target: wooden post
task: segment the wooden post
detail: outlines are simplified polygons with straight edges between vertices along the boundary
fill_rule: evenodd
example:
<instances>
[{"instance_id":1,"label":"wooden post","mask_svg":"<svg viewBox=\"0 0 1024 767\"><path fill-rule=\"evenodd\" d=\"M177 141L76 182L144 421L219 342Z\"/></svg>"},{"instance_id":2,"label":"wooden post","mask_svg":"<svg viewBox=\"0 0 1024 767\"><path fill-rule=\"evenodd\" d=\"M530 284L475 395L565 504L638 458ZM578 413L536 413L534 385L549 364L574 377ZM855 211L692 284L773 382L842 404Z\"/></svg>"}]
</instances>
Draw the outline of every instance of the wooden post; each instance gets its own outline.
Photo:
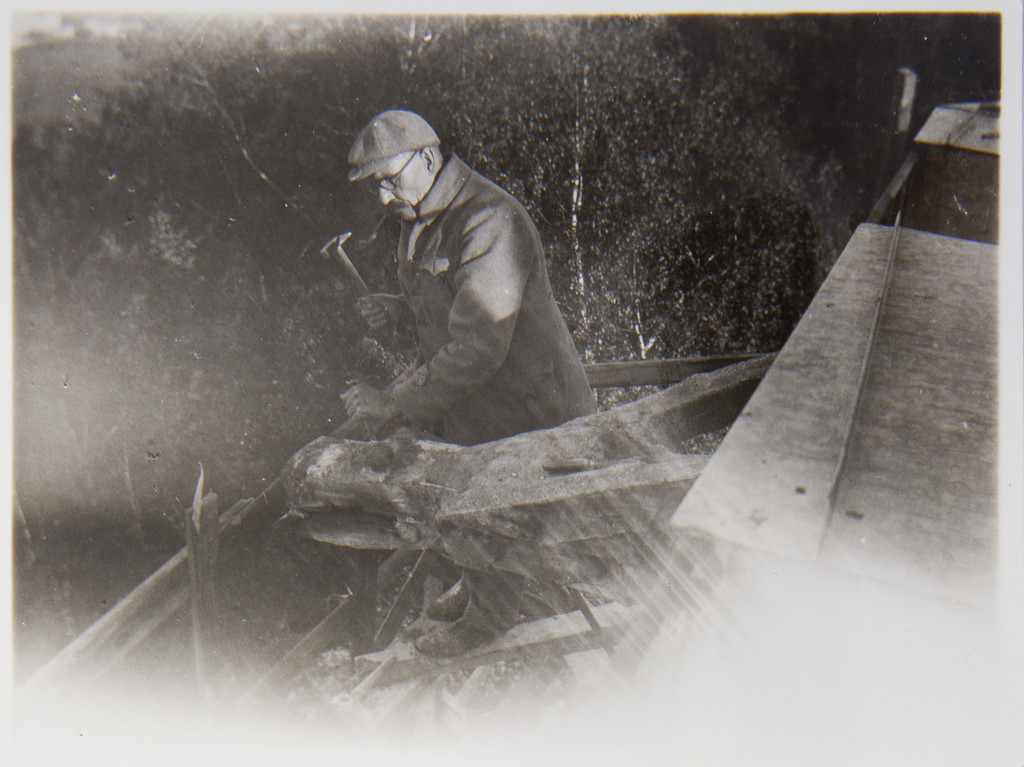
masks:
<instances>
[{"instance_id":1,"label":"wooden post","mask_svg":"<svg viewBox=\"0 0 1024 767\"><path fill-rule=\"evenodd\" d=\"M879 166L879 174L876 182L874 200L882 195L888 180L903 162L908 146L918 79L916 73L906 67L901 67L897 72L897 81L893 94L890 110L890 118L892 122L886 134L882 160Z\"/></svg>"},{"instance_id":2,"label":"wooden post","mask_svg":"<svg viewBox=\"0 0 1024 767\"><path fill-rule=\"evenodd\" d=\"M219 527L217 497L213 494L203 499L204 475L200 464L200 473L191 514L186 511L185 524L187 557L189 566L192 627L196 673L200 688L205 690L212 674L217 637L216 582L215 578Z\"/></svg>"},{"instance_id":3,"label":"wooden post","mask_svg":"<svg viewBox=\"0 0 1024 767\"><path fill-rule=\"evenodd\" d=\"M388 613L373 637L372 650L380 650L387 646L399 632L402 622L422 588L425 579L434 565L437 557L436 553L430 550L421 552L415 565L407 577ZM379 585L382 579L378 578Z\"/></svg>"},{"instance_id":4,"label":"wooden post","mask_svg":"<svg viewBox=\"0 0 1024 767\"><path fill-rule=\"evenodd\" d=\"M918 80L917 74L908 68L904 67L898 70L901 80L900 96L897 106L897 122L896 133L905 137L910 134L911 124Z\"/></svg>"},{"instance_id":5,"label":"wooden post","mask_svg":"<svg viewBox=\"0 0 1024 767\"><path fill-rule=\"evenodd\" d=\"M355 587L353 588L352 629L352 652L355 656L372 650L374 638L377 632L376 622L378 589L378 571L382 557L382 551L371 549L354 549L357 574Z\"/></svg>"}]
</instances>

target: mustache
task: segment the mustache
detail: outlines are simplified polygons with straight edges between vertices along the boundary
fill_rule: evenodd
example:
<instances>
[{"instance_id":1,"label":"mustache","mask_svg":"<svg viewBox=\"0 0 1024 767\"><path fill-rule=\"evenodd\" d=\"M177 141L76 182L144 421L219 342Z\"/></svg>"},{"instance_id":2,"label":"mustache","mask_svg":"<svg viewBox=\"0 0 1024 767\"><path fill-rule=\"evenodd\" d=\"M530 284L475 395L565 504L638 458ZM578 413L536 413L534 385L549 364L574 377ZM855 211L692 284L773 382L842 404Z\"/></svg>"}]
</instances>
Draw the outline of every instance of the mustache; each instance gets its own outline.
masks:
<instances>
[{"instance_id":1,"label":"mustache","mask_svg":"<svg viewBox=\"0 0 1024 767\"><path fill-rule=\"evenodd\" d=\"M384 207L386 217L406 219L410 217L415 218L416 212L413 206L406 203L392 202Z\"/></svg>"}]
</instances>

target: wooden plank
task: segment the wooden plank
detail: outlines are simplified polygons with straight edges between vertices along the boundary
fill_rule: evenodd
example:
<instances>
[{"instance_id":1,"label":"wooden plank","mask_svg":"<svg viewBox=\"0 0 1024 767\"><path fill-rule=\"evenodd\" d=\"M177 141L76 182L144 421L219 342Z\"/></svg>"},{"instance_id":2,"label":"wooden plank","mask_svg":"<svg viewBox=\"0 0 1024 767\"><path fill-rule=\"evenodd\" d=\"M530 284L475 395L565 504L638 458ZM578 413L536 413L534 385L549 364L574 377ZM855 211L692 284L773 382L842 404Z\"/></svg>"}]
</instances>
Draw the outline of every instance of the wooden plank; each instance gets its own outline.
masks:
<instances>
[{"instance_id":1,"label":"wooden plank","mask_svg":"<svg viewBox=\"0 0 1024 767\"><path fill-rule=\"evenodd\" d=\"M424 440L392 441L370 445L324 437L312 442L293 459L287 480L292 508L309 509L309 528L319 540L349 545L355 525L370 516L377 536L401 532L405 547L438 548L458 566L481 569L493 566L539 578L539 571L561 583L579 583L583 573L610 568L595 568L593 558L601 553L588 543L609 540L612 568L623 565L617 555L627 553L611 539L634 531L648 534L653 526L663 525L707 462L707 456L687 443L690 438L731 424L772 363L770 354L691 377L682 383L619 408L576 419L558 427L473 446L443 446ZM361 516L349 510L325 511L338 498L364 509ZM589 468L575 472L551 472L551 466L568 464Z\"/></svg>"},{"instance_id":2,"label":"wooden plank","mask_svg":"<svg viewBox=\"0 0 1024 767\"><path fill-rule=\"evenodd\" d=\"M141 642L165 620L188 604L187 558L184 548L73 640L19 687L19 693L28 695L43 694L64 695L104 674L128 652Z\"/></svg>"},{"instance_id":3,"label":"wooden plank","mask_svg":"<svg viewBox=\"0 0 1024 767\"><path fill-rule=\"evenodd\" d=\"M351 692L351 698L358 701L366 697L378 684L388 671L395 661L393 656L386 659L372 670Z\"/></svg>"},{"instance_id":4,"label":"wooden plank","mask_svg":"<svg viewBox=\"0 0 1024 767\"><path fill-rule=\"evenodd\" d=\"M829 513L829 496L836 464L845 436L845 414L851 411L867 342L867 332L874 315L874 301L884 280L887 249L891 234L890 227L863 225L858 228L758 388L672 518L674 527L699 529L730 542L810 560L817 556Z\"/></svg>"},{"instance_id":5,"label":"wooden plank","mask_svg":"<svg viewBox=\"0 0 1024 767\"><path fill-rule=\"evenodd\" d=\"M405 547L406 543L394 530L393 521L385 518L372 518L367 515L351 515L345 510L321 513L301 521L302 534L314 540L346 548L361 550L396 551Z\"/></svg>"},{"instance_id":6,"label":"wooden plank","mask_svg":"<svg viewBox=\"0 0 1024 767\"><path fill-rule=\"evenodd\" d=\"M593 612L592 608L580 592L574 588L565 588L576 607L585 618L593 631L601 631L602 627Z\"/></svg>"},{"instance_id":7,"label":"wooden plank","mask_svg":"<svg viewBox=\"0 0 1024 767\"><path fill-rule=\"evenodd\" d=\"M524 462L522 471L515 473L512 465L492 466L491 474L496 481L475 483L444 507L438 515L438 521L456 524L463 529L496 530L501 517L509 522L508 533L514 534L518 518L528 525L530 515L543 515L544 528L530 537L531 542L543 545L619 534L623 531L622 511L626 503L633 504L638 512L629 516L657 519L663 500L670 499L665 510L673 509L708 462L706 455L677 455L666 460L630 459L584 473L535 479L530 463ZM507 471L509 482L502 482Z\"/></svg>"},{"instance_id":8,"label":"wooden plank","mask_svg":"<svg viewBox=\"0 0 1024 767\"><path fill-rule=\"evenodd\" d=\"M128 653L144 641L168 619L188 604L187 550L183 548L119 601L28 679L19 689L19 695L63 695L78 689L105 674ZM238 524L258 506L267 504L274 493L280 491L279 482L275 480L259 497L239 500L220 516L219 524L221 531ZM204 503L215 498L215 493L204 496Z\"/></svg>"},{"instance_id":9,"label":"wooden plank","mask_svg":"<svg viewBox=\"0 0 1024 767\"><path fill-rule=\"evenodd\" d=\"M917 161L918 157L917 152L911 152L907 156L882 193L869 213L866 222L883 225L892 225L897 215L897 202Z\"/></svg>"},{"instance_id":10,"label":"wooden plank","mask_svg":"<svg viewBox=\"0 0 1024 767\"><path fill-rule=\"evenodd\" d=\"M313 657L335 645L348 623L352 605L351 599L345 599L336 607L278 661L240 698L239 705L246 705L297 674Z\"/></svg>"},{"instance_id":11,"label":"wooden plank","mask_svg":"<svg viewBox=\"0 0 1024 767\"><path fill-rule=\"evenodd\" d=\"M456 693L456 697L460 704L468 708L473 707L483 695L487 684L490 666L488 665L478 665L472 672Z\"/></svg>"},{"instance_id":12,"label":"wooden plank","mask_svg":"<svg viewBox=\"0 0 1024 767\"><path fill-rule=\"evenodd\" d=\"M855 390L852 404L845 414L843 438L833 473L833 478L829 493L830 510L835 508L835 499L847 462L848 450L856 420L860 413L866 389L865 385L869 368L876 353L876 342L878 335L880 321L895 270L897 253L900 242L902 210L897 215L888 246L886 256L885 274L875 298L872 319L866 330L865 348L862 354L861 366L854 386Z\"/></svg>"},{"instance_id":13,"label":"wooden plank","mask_svg":"<svg viewBox=\"0 0 1024 767\"><path fill-rule=\"evenodd\" d=\"M433 685L435 681L428 677L420 678L382 688L374 687L375 692L382 690L386 692L385 701L375 700L378 705L374 718L367 726L367 730L371 731L378 730L389 732L391 727L400 727L404 732L410 718L410 712Z\"/></svg>"},{"instance_id":14,"label":"wooden plank","mask_svg":"<svg viewBox=\"0 0 1024 767\"><path fill-rule=\"evenodd\" d=\"M450 670L461 668L471 668L496 662L528 648L537 649L542 648L555 653L574 651L602 646L602 635L593 632L586 618L579 611L518 625L494 641L456 658L448 659L435 659L419 654L411 643L394 644L386 650L362 657L378 663L390 662L389 670L377 684L390 684L427 675L436 676ZM594 607L594 614L608 635L617 636L646 613L641 605L624 606L617 602Z\"/></svg>"},{"instance_id":15,"label":"wooden plank","mask_svg":"<svg viewBox=\"0 0 1024 767\"><path fill-rule=\"evenodd\" d=\"M996 575L997 519L998 368L997 247L908 230L899 253L893 284L880 321L875 357L867 374L862 412L851 437L847 465L821 557L869 572L884 572L886 579L957 598L975 601L994 588Z\"/></svg>"},{"instance_id":16,"label":"wooden plank","mask_svg":"<svg viewBox=\"0 0 1024 767\"><path fill-rule=\"evenodd\" d=\"M876 351L865 374L862 410L850 434L847 467L835 493L835 514L829 514L828 481L840 456L843 415L857 399L856 368L861 363L871 319L872 298L882 277L882 252L888 229L867 225L860 228L741 417L673 517L674 526L701 528L740 545L846 569L958 599L984 600L993 585L996 549L997 339L996 273L997 247L904 228L888 299L879 318Z\"/></svg>"},{"instance_id":17,"label":"wooden plank","mask_svg":"<svg viewBox=\"0 0 1024 767\"><path fill-rule=\"evenodd\" d=\"M297 643L270 669L259 680L241 699L243 703L254 700L299 673L318 654L338 644L346 632L361 631L359 627L352 629L358 618L353 608L361 602L358 598L349 597L336 607L310 632ZM434 557L424 552L412 552L402 551L393 553L383 564L376 568L377 586L372 592L374 600L382 585L392 578L410 554L419 556L419 560L383 624L376 632L373 648L378 649L376 645L389 635L388 642L397 632L396 622L400 619L403 610L416 595L419 586L428 575ZM355 697L361 697L376 684L379 673L370 680L363 680L358 687L359 694L351 693ZM370 569L362 574L363 584L370 577L380 556L378 552L371 552ZM369 609L370 598L361 601L364 609ZM364 615L363 620L373 620Z\"/></svg>"},{"instance_id":18,"label":"wooden plank","mask_svg":"<svg viewBox=\"0 0 1024 767\"><path fill-rule=\"evenodd\" d=\"M677 383L694 374L708 372L738 362L763 356L759 354L735 354L700 357L646 360L621 361L585 364L584 368L591 386L598 387L661 385Z\"/></svg>"},{"instance_id":19,"label":"wooden plank","mask_svg":"<svg viewBox=\"0 0 1024 767\"><path fill-rule=\"evenodd\" d=\"M998 104L967 103L943 105L935 108L915 138L916 143L953 147L975 152L999 155L1000 148L1000 130L999 125L1000 109Z\"/></svg>"},{"instance_id":20,"label":"wooden plank","mask_svg":"<svg viewBox=\"0 0 1024 767\"><path fill-rule=\"evenodd\" d=\"M449 727L460 737L467 737L473 733L472 723L474 718L471 710L465 707L458 698L446 689L441 688L442 717L445 725Z\"/></svg>"}]
</instances>

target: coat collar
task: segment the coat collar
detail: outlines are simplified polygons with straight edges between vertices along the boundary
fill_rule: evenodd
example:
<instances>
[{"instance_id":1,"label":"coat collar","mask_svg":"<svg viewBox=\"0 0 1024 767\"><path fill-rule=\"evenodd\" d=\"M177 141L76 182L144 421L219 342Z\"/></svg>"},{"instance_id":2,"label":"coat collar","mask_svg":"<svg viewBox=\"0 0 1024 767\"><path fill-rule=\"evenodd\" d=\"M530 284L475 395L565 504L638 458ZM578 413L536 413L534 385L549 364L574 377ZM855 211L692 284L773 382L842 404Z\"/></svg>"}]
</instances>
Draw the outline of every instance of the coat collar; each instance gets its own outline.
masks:
<instances>
[{"instance_id":1,"label":"coat collar","mask_svg":"<svg viewBox=\"0 0 1024 767\"><path fill-rule=\"evenodd\" d=\"M467 181L472 171L454 152L445 163L427 194L418 206L418 221L425 223L430 223L450 205Z\"/></svg>"}]
</instances>

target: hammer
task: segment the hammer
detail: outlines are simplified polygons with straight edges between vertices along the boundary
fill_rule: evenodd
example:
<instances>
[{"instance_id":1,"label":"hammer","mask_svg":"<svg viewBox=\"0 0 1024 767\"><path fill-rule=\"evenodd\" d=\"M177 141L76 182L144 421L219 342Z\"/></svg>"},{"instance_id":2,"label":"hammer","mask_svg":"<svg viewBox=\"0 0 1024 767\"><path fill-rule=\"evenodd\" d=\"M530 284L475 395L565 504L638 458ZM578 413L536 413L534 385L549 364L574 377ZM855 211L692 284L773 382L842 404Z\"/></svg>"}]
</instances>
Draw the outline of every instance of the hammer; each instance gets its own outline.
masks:
<instances>
[{"instance_id":1,"label":"hammer","mask_svg":"<svg viewBox=\"0 0 1024 767\"><path fill-rule=\"evenodd\" d=\"M363 279L343 248L343 244L351 237L352 232L346 232L337 235L328 240L320 250L321 255L326 259L330 260L330 254L329 249L332 244L336 244L335 252L339 261L346 270L356 281L361 291L361 295L367 295L371 292Z\"/></svg>"}]
</instances>

